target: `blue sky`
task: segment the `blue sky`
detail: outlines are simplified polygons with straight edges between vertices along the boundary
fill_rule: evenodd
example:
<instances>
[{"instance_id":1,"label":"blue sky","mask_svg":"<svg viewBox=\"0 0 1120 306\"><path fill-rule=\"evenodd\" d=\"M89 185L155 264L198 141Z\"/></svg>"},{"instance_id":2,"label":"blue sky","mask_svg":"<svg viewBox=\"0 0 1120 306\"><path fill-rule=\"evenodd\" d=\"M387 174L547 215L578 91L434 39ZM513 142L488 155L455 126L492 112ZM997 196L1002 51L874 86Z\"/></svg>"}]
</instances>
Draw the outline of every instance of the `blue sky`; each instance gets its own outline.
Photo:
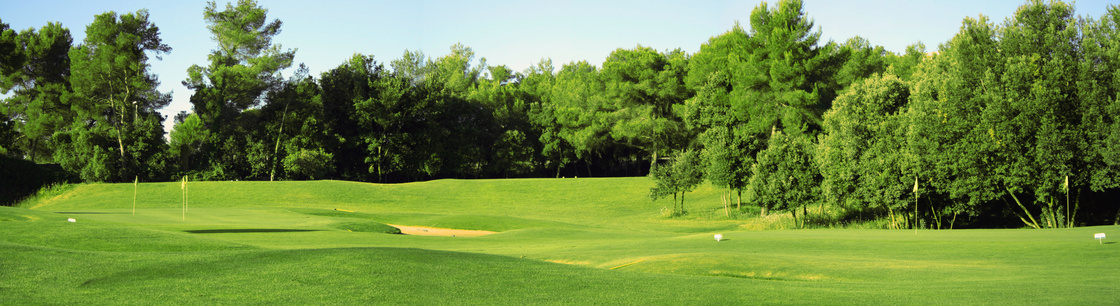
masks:
<instances>
[{"instance_id":1,"label":"blue sky","mask_svg":"<svg viewBox=\"0 0 1120 306\"><path fill-rule=\"evenodd\" d=\"M543 58L551 58L556 69L568 62L583 60L598 66L616 48L633 48L639 44L661 50L681 49L692 54L711 37L726 32L739 20L747 28L750 12L761 1L608 1L329 1L259 0L260 4L269 9L269 18L283 21L282 31L273 42L297 50L295 63L306 63L315 76L340 64L355 53L373 55L378 62L386 63L401 56L405 50L420 50L432 57L446 54L452 44L459 43L472 47L478 57L485 57L489 65L506 65L519 72ZM97 14L110 10L122 13L147 8L151 15L151 21L161 29L161 38L174 49L160 61L152 61L152 69L162 80L161 91L173 93L173 103L162 112L168 116L190 108L190 91L179 83L186 77L186 69L193 64L206 65L206 55L215 47L201 17L206 1L106 1L0 0L0 20L15 29L39 28L50 21L58 21L70 29L77 45L84 37L84 30ZM823 40L843 41L858 35L891 51L900 52L908 45L922 41L931 52L958 32L962 18L983 14L998 24L1012 14L1023 1L961 0L927 1L851 0L805 0L805 11L823 33ZM1078 15L1099 18L1109 4L1119 4L1120 0L1081 0L1074 3ZM225 0L217 3L224 8Z\"/></svg>"}]
</instances>

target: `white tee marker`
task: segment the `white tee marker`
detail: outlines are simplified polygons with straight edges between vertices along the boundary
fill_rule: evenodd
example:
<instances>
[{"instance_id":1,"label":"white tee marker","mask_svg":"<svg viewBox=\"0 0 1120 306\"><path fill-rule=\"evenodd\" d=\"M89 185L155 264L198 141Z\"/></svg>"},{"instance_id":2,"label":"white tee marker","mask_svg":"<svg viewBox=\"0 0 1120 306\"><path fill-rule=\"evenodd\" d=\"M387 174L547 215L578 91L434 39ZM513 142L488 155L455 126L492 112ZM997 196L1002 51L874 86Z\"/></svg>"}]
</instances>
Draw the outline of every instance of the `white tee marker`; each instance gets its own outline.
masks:
<instances>
[{"instance_id":1,"label":"white tee marker","mask_svg":"<svg viewBox=\"0 0 1120 306\"><path fill-rule=\"evenodd\" d=\"M72 218L68 218L68 222L76 222L76 219Z\"/></svg>"},{"instance_id":2,"label":"white tee marker","mask_svg":"<svg viewBox=\"0 0 1120 306\"><path fill-rule=\"evenodd\" d=\"M714 237L717 242L721 241L723 237L722 234L715 234Z\"/></svg>"},{"instance_id":3,"label":"white tee marker","mask_svg":"<svg viewBox=\"0 0 1120 306\"><path fill-rule=\"evenodd\" d=\"M1094 235L1094 239L1097 239L1099 243L1099 244L1103 244L1102 240L1106 238L1106 237L1105 233L1097 233Z\"/></svg>"}]
</instances>

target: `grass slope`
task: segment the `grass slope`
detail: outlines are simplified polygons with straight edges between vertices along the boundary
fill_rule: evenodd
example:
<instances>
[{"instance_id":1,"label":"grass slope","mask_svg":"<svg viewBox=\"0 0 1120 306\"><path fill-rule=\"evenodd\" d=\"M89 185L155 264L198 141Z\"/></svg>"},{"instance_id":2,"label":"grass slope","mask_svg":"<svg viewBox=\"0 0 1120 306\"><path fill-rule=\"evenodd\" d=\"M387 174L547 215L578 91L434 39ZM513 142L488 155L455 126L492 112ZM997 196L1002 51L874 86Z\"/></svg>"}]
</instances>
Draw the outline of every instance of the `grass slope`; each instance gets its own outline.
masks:
<instances>
[{"instance_id":1,"label":"grass slope","mask_svg":"<svg viewBox=\"0 0 1120 306\"><path fill-rule=\"evenodd\" d=\"M1093 232L1119 233L1120 226L1047 230L978 230L932 231L840 230L736 231L736 221L686 221L661 218L656 204L643 197L651 182L643 178L616 179L452 180L393 185L328 181L306 182L192 182L189 211L183 219L178 183L141 184L137 213L131 211L132 184L81 185L19 208L0 207L0 304L53 303L141 303L160 301L230 304L255 303L359 303L458 304L462 303L727 304L765 303L1044 304L1113 304L1120 268L1120 245L1091 240ZM429 237L386 234L383 223L499 231L491 235L471 238ZM716 190L702 189L688 197L693 211L710 212L720 209ZM712 233L722 233L727 240L715 243Z\"/></svg>"}]
</instances>

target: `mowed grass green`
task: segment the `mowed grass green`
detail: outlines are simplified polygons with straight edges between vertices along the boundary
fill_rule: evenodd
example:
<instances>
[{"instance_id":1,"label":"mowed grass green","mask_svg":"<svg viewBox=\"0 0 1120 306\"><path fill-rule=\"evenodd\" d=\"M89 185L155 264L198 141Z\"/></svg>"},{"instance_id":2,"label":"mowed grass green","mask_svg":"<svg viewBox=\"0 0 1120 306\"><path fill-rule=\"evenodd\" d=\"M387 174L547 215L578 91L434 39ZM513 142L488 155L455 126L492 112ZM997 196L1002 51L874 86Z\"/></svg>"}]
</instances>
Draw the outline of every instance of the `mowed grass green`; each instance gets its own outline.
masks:
<instances>
[{"instance_id":1,"label":"mowed grass green","mask_svg":"<svg viewBox=\"0 0 1120 306\"><path fill-rule=\"evenodd\" d=\"M0 208L0 304L194 302L228 304L257 303L328 303L457 304L461 303L728 304L763 303L874 304L1113 304L1120 281L1120 245L1092 240L1093 232L1120 233L1120 226L1046 230L995 230L907 231L831 229L766 231L741 231L736 220L704 220L696 215L721 213L717 190L706 187L688 195L692 220L666 219L658 210L669 202L651 202L644 196L652 182L644 178L595 179L453 180L387 185L331 181L295 182L191 182L189 210L183 219L180 183L140 183L136 214L132 214L133 184L86 184L18 208ZM384 234L384 223L498 231L483 237L430 237ZM722 233L726 240L716 243L713 233Z\"/></svg>"}]
</instances>

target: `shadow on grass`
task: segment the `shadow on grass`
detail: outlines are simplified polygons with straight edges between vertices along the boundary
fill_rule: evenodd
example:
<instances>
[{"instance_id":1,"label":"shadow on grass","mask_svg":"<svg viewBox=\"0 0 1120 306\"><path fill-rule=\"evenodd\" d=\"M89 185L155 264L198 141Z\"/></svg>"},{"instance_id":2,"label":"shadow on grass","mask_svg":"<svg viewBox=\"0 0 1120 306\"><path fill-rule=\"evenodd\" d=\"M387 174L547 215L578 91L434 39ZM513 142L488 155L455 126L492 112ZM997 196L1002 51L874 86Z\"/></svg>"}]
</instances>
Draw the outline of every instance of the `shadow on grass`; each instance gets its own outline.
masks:
<instances>
[{"instance_id":1,"label":"shadow on grass","mask_svg":"<svg viewBox=\"0 0 1120 306\"><path fill-rule=\"evenodd\" d=\"M208 230L184 230L184 232L198 234L228 233L272 233L295 232L305 232L322 231L320 230L296 229L210 229Z\"/></svg>"},{"instance_id":2,"label":"shadow on grass","mask_svg":"<svg viewBox=\"0 0 1120 306\"><path fill-rule=\"evenodd\" d=\"M60 214L85 214L89 215L96 214L121 214L123 213L103 212L55 212L53 213Z\"/></svg>"},{"instance_id":3,"label":"shadow on grass","mask_svg":"<svg viewBox=\"0 0 1120 306\"><path fill-rule=\"evenodd\" d=\"M1103 244L1115 244L1118 242L1102 242L1104 243L1100 243Z\"/></svg>"}]
</instances>

